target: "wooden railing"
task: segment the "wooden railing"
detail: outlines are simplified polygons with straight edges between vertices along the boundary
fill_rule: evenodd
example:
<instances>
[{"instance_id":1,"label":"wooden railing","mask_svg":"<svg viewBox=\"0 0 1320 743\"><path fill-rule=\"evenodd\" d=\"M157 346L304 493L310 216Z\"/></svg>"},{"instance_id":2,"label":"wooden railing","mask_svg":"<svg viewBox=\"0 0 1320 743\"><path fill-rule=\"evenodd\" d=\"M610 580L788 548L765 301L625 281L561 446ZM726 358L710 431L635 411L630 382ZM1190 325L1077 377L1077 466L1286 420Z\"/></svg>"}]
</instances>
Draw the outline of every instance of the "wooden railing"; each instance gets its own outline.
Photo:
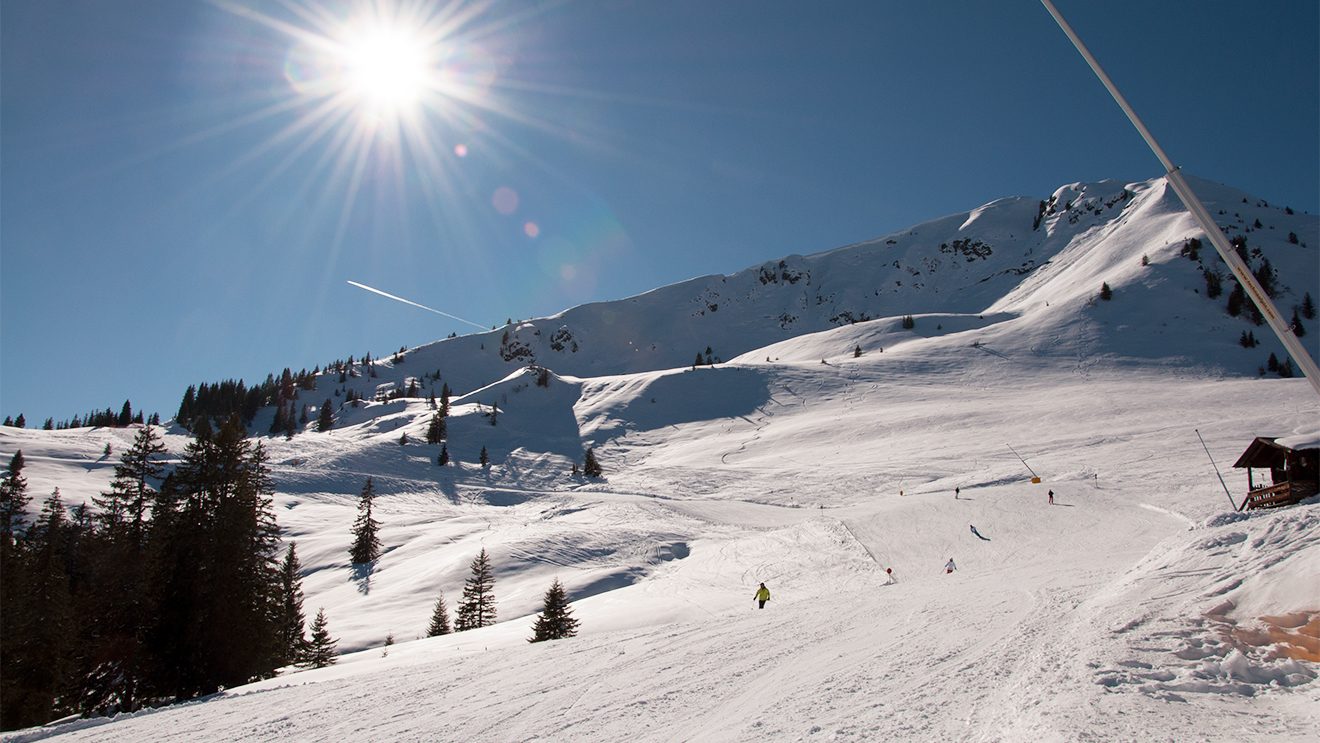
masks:
<instances>
[{"instance_id":1,"label":"wooden railing","mask_svg":"<svg viewBox=\"0 0 1320 743\"><path fill-rule=\"evenodd\" d=\"M1251 490L1238 511L1261 508L1268 508L1292 504L1317 493L1317 487L1315 483L1309 482L1286 482L1278 484Z\"/></svg>"}]
</instances>

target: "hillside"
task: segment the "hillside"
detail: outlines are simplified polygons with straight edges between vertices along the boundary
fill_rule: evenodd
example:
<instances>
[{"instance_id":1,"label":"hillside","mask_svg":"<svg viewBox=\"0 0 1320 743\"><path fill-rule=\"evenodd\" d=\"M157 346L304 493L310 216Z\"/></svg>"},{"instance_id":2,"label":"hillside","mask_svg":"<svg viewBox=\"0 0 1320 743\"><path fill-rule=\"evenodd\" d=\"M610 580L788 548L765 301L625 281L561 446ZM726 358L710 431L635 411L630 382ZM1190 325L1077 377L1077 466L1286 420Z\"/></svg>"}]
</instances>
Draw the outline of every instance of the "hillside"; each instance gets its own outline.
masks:
<instances>
[{"instance_id":1,"label":"hillside","mask_svg":"<svg viewBox=\"0 0 1320 743\"><path fill-rule=\"evenodd\" d=\"M1196 435L1201 433L1236 500L1247 490L1245 473L1225 469L1255 436L1314 435L1320 405L1304 380L1257 375L1274 345L1268 333L1204 297L1213 251L1181 255L1194 228L1161 183L1068 185L1048 200L1008 199L859 245L661 288L643 295L416 348L339 383L328 373L304 405L360 391L368 401L337 406L334 430L267 439L283 536L299 543L309 614L324 606L345 656L331 669L296 671L179 707L8 734L4 740L341 740L590 740L913 739L918 740L1309 739L1318 721L1316 576L1320 574L1320 502L1248 517L1234 512ZM132 429L1 430L0 455L22 449L34 502L56 487L79 503L102 488ZM1198 181L1203 197L1276 267L1282 307L1320 295L1317 222ZM437 593L456 600L471 558L484 547L494 561L500 623L480 630L421 640ZM453 388L448 447L456 461L443 470L423 436L431 411L423 397L370 402L380 384L406 389L408 376ZM347 554L356 495L368 475L376 482L385 553L371 574L353 572ZM534 645L525 642L544 590L556 576L565 583L583 628L578 638ZM594 446L606 470L601 480L570 474L584 447ZM763 612L748 601L762 580L774 594ZM725 363L690 368L707 345ZM536 384L531 362L552 369L547 388ZM165 442L177 454L188 437L176 426ZM1242 331L1256 329L1257 349L1236 343ZM1111 302L1097 299L1102 281L1115 290ZM494 466L474 463L485 446Z\"/></svg>"}]
</instances>

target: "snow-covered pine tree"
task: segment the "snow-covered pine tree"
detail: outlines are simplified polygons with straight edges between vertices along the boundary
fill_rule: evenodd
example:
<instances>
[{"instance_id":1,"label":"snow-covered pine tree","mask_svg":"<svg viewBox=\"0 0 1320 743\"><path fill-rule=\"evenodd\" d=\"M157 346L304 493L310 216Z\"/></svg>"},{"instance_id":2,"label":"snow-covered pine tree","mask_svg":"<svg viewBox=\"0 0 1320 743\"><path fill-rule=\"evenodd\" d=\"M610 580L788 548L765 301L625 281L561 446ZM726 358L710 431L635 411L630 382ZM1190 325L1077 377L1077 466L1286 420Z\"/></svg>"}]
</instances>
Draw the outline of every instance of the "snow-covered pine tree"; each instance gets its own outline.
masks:
<instances>
[{"instance_id":1,"label":"snow-covered pine tree","mask_svg":"<svg viewBox=\"0 0 1320 743\"><path fill-rule=\"evenodd\" d=\"M534 635L528 642L537 642L572 637L577 634L578 620L572 617L565 591L560 581L556 578L543 597L543 607L533 627Z\"/></svg>"},{"instance_id":2,"label":"snow-covered pine tree","mask_svg":"<svg viewBox=\"0 0 1320 743\"><path fill-rule=\"evenodd\" d=\"M479 464L483 467L489 466L490 462L489 455L486 447L484 445L480 451L479 458Z\"/></svg>"},{"instance_id":3,"label":"snow-covered pine tree","mask_svg":"<svg viewBox=\"0 0 1320 743\"><path fill-rule=\"evenodd\" d=\"M427 632L427 637L432 637L449 634L453 631L449 621L448 610L443 597L443 593L440 593L437 598L429 626Z\"/></svg>"},{"instance_id":4,"label":"snow-covered pine tree","mask_svg":"<svg viewBox=\"0 0 1320 743\"><path fill-rule=\"evenodd\" d=\"M458 608L454 627L454 631L465 631L495 624L496 610L493 588L494 580L487 551L483 548L471 564L472 575L465 581L461 602Z\"/></svg>"},{"instance_id":5,"label":"snow-covered pine tree","mask_svg":"<svg viewBox=\"0 0 1320 743\"><path fill-rule=\"evenodd\" d=\"M379 523L372 517L372 506L374 498L374 488L372 479L369 475L361 492L358 508L358 515L352 530L354 540L350 550L351 561L355 564L365 564L374 562L380 555L381 543L378 536Z\"/></svg>"},{"instance_id":6,"label":"snow-covered pine tree","mask_svg":"<svg viewBox=\"0 0 1320 743\"><path fill-rule=\"evenodd\" d=\"M328 622L324 608L321 608L315 618L311 628L311 638L306 656L303 665L314 668L323 668L335 663L337 659L335 654L337 640L332 638L328 630Z\"/></svg>"}]
</instances>

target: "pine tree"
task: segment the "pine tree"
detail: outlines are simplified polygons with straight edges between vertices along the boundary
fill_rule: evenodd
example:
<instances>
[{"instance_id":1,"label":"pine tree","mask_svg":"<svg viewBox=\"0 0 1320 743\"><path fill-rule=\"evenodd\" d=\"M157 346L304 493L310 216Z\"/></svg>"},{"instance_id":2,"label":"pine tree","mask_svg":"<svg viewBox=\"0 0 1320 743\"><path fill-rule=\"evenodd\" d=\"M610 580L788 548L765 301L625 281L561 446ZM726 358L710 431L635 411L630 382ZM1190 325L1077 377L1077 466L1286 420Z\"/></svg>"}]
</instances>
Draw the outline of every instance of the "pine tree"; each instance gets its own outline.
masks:
<instances>
[{"instance_id":1,"label":"pine tree","mask_svg":"<svg viewBox=\"0 0 1320 743\"><path fill-rule=\"evenodd\" d=\"M5 607L6 623L7 634L16 635L18 642L8 647L3 662L3 712L6 727L20 727L48 722L68 710L58 702L58 696L70 680L72 662L73 617L68 574L70 527L58 487L44 503L41 513L25 538L24 579L16 596L6 596Z\"/></svg>"},{"instance_id":2,"label":"pine tree","mask_svg":"<svg viewBox=\"0 0 1320 743\"><path fill-rule=\"evenodd\" d=\"M1301 322L1297 309L1294 309L1290 325L1293 332L1296 337L1300 338L1305 336L1306 332L1305 328Z\"/></svg>"},{"instance_id":3,"label":"pine tree","mask_svg":"<svg viewBox=\"0 0 1320 743\"><path fill-rule=\"evenodd\" d=\"M593 448L588 448L585 453L584 457L583 472L587 477L601 477L604 472L596 457Z\"/></svg>"},{"instance_id":4,"label":"pine tree","mask_svg":"<svg viewBox=\"0 0 1320 743\"><path fill-rule=\"evenodd\" d=\"M427 632L427 637L432 637L449 634L452 632L447 608L443 596L443 592L437 597L430 623Z\"/></svg>"},{"instance_id":5,"label":"pine tree","mask_svg":"<svg viewBox=\"0 0 1320 743\"><path fill-rule=\"evenodd\" d=\"M466 580L454 625L454 631L464 631L494 624L496 616L495 599L493 593L494 580L488 554L484 548L471 564L472 575Z\"/></svg>"},{"instance_id":6,"label":"pine tree","mask_svg":"<svg viewBox=\"0 0 1320 743\"><path fill-rule=\"evenodd\" d=\"M859 344L855 346L854 353L854 358L859 358L862 354L862 350Z\"/></svg>"},{"instance_id":7,"label":"pine tree","mask_svg":"<svg viewBox=\"0 0 1320 743\"><path fill-rule=\"evenodd\" d=\"M489 466L490 462L489 455L486 447L484 445L480 451L479 458L479 464L483 467Z\"/></svg>"},{"instance_id":8,"label":"pine tree","mask_svg":"<svg viewBox=\"0 0 1320 743\"><path fill-rule=\"evenodd\" d=\"M279 622L279 640L280 656L277 662L280 665L289 665L301 662L308 649L309 643L305 635L305 616L303 610L303 592L301 586L301 565L296 553L296 542L291 542L281 567L281 598Z\"/></svg>"},{"instance_id":9,"label":"pine tree","mask_svg":"<svg viewBox=\"0 0 1320 743\"><path fill-rule=\"evenodd\" d=\"M374 562L380 557L381 543L378 536L379 523L372 517L372 506L374 498L374 490L372 478L368 477L360 495L357 518L352 529L354 540L350 550L351 561L355 564L366 564Z\"/></svg>"},{"instance_id":10,"label":"pine tree","mask_svg":"<svg viewBox=\"0 0 1320 743\"><path fill-rule=\"evenodd\" d=\"M159 435L149 426L138 431L133 443L121 456L119 464L115 466L110 491L92 499L102 509L105 524L112 538L116 536L117 522L122 518L126 536L134 554L141 556L145 544L146 512L156 493L150 482L162 478L164 463L152 458L168 453Z\"/></svg>"},{"instance_id":11,"label":"pine tree","mask_svg":"<svg viewBox=\"0 0 1320 743\"><path fill-rule=\"evenodd\" d=\"M334 421L333 417L334 413L333 406L331 401L328 397L321 407L319 413L317 425L317 430L321 432L330 431L333 427Z\"/></svg>"},{"instance_id":12,"label":"pine tree","mask_svg":"<svg viewBox=\"0 0 1320 743\"><path fill-rule=\"evenodd\" d=\"M911 315L905 315L902 319L901 324L902 329L913 329L915 326L915 318Z\"/></svg>"},{"instance_id":13,"label":"pine tree","mask_svg":"<svg viewBox=\"0 0 1320 743\"><path fill-rule=\"evenodd\" d=\"M4 475L0 477L0 541L6 546L12 546L15 534L21 531L23 525L25 509L30 499L26 494L27 483L22 474L25 462L21 449L17 450L11 459Z\"/></svg>"},{"instance_id":14,"label":"pine tree","mask_svg":"<svg viewBox=\"0 0 1320 743\"><path fill-rule=\"evenodd\" d=\"M1246 297L1245 292L1240 284L1236 283L1231 291L1227 300L1226 310L1230 316L1236 317L1240 315L1246 302Z\"/></svg>"},{"instance_id":15,"label":"pine tree","mask_svg":"<svg viewBox=\"0 0 1320 743\"><path fill-rule=\"evenodd\" d=\"M432 415L427 429L426 440L428 444L438 444L444 439L447 433L445 420L438 411Z\"/></svg>"},{"instance_id":16,"label":"pine tree","mask_svg":"<svg viewBox=\"0 0 1320 743\"><path fill-rule=\"evenodd\" d=\"M272 675L281 652L279 642L280 569L278 560L279 530L271 505L272 486L264 448L246 441L246 431L238 415L233 415L214 435L205 417L199 417L193 440L185 447L181 464L162 485L160 498L153 503L150 541L155 543L149 592L151 625L144 630L155 670L153 683L158 693L185 699Z\"/></svg>"},{"instance_id":17,"label":"pine tree","mask_svg":"<svg viewBox=\"0 0 1320 743\"><path fill-rule=\"evenodd\" d=\"M1112 290L1106 282L1102 282L1102 286L1100 292L1100 299L1107 301L1112 300Z\"/></svg>"},{"instance_id":18,"label":"pine tree","mask_svg":"<svg viewBox=\"0 0 1320 743\"><path fill-rule=\"evenodd\" d=\"M1276 274L1268 258L1264 258L1254 273L1259 284L1269 297L1275 297L1277 290Z\"/></svg>"},{"instance_id":19,"label":"pine tree","mask_svg":"<svg viewBox=\"0 0 1320 743\"><path fill-rule=\"evenodd\" d=\"M1316 315L1316 311L1314 303L1310 294L1306 291L1301 306L1301 313L1304 318L1309 319L1315 319Z\"/></svg>"},{"instance_id":20,"label":"pine tree","mask_svg":"<svg viewBox=\"0 0 1320 743\"><path fill-rule=\"evenodd\" d=\"M321 608L315 618L311 628L311 636L307 653L303 665L314 668L323 668L334 664L337 660L335 652L338 640L332 638L328 630L328 622L324 608Z\"/></svg>"},{"instance_id":21,"label":"pine tree","mask_svg":"<svg viewBox=\"0 0 1320 743\"><path fill-rule=\"evenodd\" d=\"M571 637L577 635L578 620L572 616L564 589L557 577L543 597L543 607L533 627L534 635L528 640L532 643Z\"/></svg>"},{"instance_id":22,"label":"pine tree","mask_svg":"<svg viewBox=\"0 0 1320 743\"><path fill-rule=\"evenodd\" d=\"M450 459L449 453L447 449L447 445L443 444L437 459L437 464L442 467L446 466L449 463Z\"/></svg>"}]
</instances>

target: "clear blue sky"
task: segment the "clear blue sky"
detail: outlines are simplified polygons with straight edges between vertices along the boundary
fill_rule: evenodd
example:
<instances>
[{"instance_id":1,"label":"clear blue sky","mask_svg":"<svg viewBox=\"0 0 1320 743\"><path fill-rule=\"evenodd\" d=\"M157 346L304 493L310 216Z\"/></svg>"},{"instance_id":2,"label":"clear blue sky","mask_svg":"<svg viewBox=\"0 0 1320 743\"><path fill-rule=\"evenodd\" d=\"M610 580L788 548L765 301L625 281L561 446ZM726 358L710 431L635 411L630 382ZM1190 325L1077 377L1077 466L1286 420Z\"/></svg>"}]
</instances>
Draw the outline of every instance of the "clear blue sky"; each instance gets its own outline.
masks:
<instances>
[{"instance_id":1,"label":"clear blue sky","mask_svg":"<svg viewBox=\"0 0 1320 743\"><path fill-rule=\"evenodd\" d=\"M404 16L429 16L435 29L423 65L439 90L386 110L334 74L360 62L329 62L316 39L340 36L351 46L356 3L293 0L301 15L276 2L5 0L0 17L0 415L26 414L29 426L123 403L170 417L188 384L243 378L421 344L474 327L348 285L355 280L486 327L637 293L700 275L732 272L783 255L827 250L1010 195L1043 197L1068 181L1154 178L1161 168L1042 7L1035 0L835 3L582 0L578 2L404 3ZM1057 2L1171 154L1187 171L1311 213L1320 211L1320 20L1315 0Z\"/></svg>"}]
</instances>

